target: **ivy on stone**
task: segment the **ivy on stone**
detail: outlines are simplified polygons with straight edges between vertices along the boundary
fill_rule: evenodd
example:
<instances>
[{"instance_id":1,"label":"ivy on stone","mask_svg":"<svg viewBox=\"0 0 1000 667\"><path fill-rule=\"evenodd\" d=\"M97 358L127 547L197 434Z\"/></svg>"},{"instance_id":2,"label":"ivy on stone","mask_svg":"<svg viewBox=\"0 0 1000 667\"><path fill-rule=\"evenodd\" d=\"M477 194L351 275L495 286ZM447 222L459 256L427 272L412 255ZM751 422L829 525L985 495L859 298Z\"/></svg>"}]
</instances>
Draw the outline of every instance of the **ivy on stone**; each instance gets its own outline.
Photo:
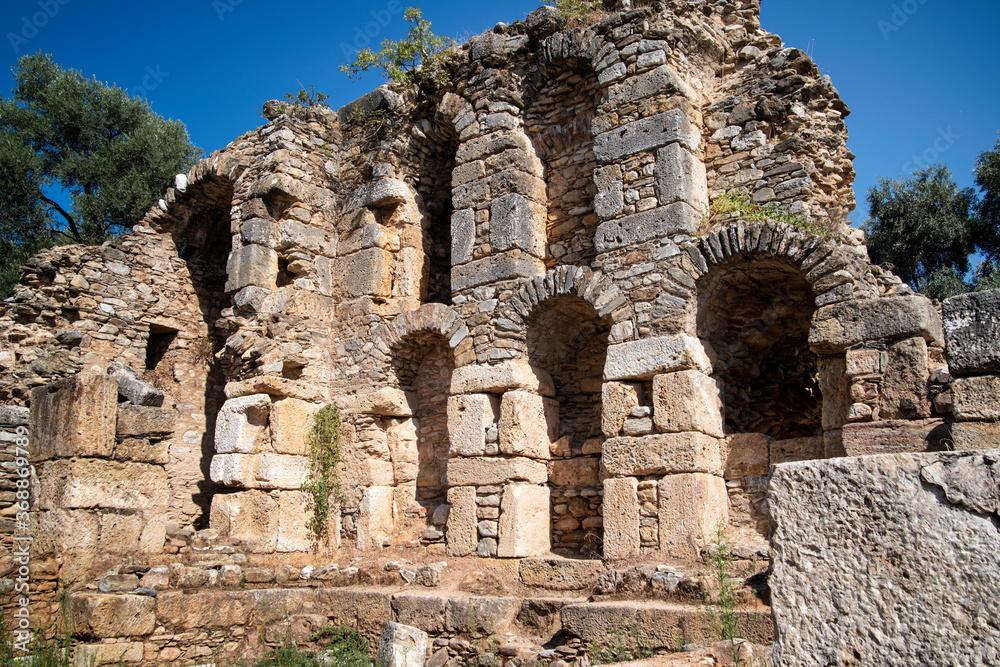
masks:
<instances>
[{"instance_id":1,"label":"ivy on stone","mask_svg":"<svg viewBox=\"0 0 1000 667\"><path fill-rule=\"evenodd\" d=\"M313 513L306 527L319 539L327 535L329 518L331 510L343 504L345 499L338 476L337 468L341 458L340 438L341 434L341 424L339 412L336 406L328 404L317 412L314 417L314 422L309 434L309 448L310 470L303 490L311 495L307 508Z\"/></svg>"}]
</instances>

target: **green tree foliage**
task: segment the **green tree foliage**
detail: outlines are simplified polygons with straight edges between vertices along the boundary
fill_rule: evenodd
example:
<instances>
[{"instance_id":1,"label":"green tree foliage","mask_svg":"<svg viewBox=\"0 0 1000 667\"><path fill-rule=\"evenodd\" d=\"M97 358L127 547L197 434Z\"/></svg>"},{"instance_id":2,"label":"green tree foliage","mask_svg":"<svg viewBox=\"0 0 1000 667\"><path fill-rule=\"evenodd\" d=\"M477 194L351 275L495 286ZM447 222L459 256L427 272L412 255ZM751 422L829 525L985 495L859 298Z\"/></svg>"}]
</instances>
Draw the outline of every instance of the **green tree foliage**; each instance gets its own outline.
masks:
<instances>
[{"instance_id":1,"label":"green tree foliage","mask_svg":"<svg viewBox=\"0 0 1000 667\"><path fill-rule=\"evenodd\" d=\"M977 219L974 230L977 239L977 244L996 266L1000 261L1000 136L992 149L980 154L974 171L976 184L982 191L982 195L976 206Z\"/></svg>"},{"instance_id":2,"label":"green tree foliage","mask_svg":"<svg viewBox=\"0 0 1000 667\"><path fill-rule=\"evenodd\" d=\"M430 21L423 19L420 8L409 7L405 10L404 17L409 26L406 36L403 40L383 40L377 52L367 48L359 50L354 61L340 67L341 71L353 79L358 79L364 73L374 70L381 72L385 80L406 84L419 83L430 83L439 86L447 82L447 74L443 67L446 50L455 45L451 39L433 34Z\"/></svg>"},{"instance_id":3,"label":"green tree foliage","mask_svg":"<svg viewBox=\"0 0 1000 667\"><path fill-rule=\"evenodd\" d=\"M99 243L122 233L134 225L172 182L175 174L186 171L203 153L191 143L183 124L154 114L145 100L129 97L125 90L84 77L79 71L62 69L46 54L23 56L13 69L16 86L9 97L0 101L0 294L7 295L16 281L18 265L37 250L61 243ZM66 192L71 205L60 204L59 188Z\"/></svg>"}]
</instances>

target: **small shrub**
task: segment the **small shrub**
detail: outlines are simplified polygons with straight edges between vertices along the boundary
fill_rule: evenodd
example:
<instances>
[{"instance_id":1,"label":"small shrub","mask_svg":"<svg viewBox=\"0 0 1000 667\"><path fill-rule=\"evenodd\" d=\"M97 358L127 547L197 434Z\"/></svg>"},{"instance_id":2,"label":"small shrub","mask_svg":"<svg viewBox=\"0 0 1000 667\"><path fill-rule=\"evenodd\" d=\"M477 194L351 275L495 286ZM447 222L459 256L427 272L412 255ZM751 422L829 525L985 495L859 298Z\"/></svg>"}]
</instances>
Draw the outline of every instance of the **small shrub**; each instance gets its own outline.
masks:
<instances>
[{"instance_id":1,"label":"small shrub","mask_svg":"<svg viewBox=\"0 0 1000 667\"><path fill-rule=\"evenodd\" d=\"M738 643L739 617L737 611L738 603L736 590L732 582L731 576L733 572L734 560L732 545L729 543L724 524L720 520L714 540L710 544L709 551L715 582L718 587L715 611L712 618L713 629L720 638L729 644L735 666L740 667L742 662L739 656Z\"/></svg>"},{"instance_id":2,"label":"small shrub","mask_svg":"<svg viewBox=\"0 0 1000 667\"><path fill-rule=\"evenodd\" d=\"M327 534L330 511L343 503L344 497L338 477L337 469L341 456L340 442L341 424L338 410L335 405L329 404L317 412L309 436L309 448L310 468L307 480L302 489L311 495L308 509L313 512L307 527L319 539Z\"/></svg>"},{"instance_id":3,"label":"small shrub","mask_svg":"<svg viewBox=\"0 0 1000 667\"><path fill-rule=\"evenodd\" d=\"M540 5L552 6L556 8L561 18L571 25L576 25L585 22L594 17L602 10L603 3L599 0L541 0Z\"/></svg>"},{"instance_id":4,"label":"small shrub","mask_svg":"<svg viewBox=\"0 0 1000 667\"><path fill-rule=\"evenodd\" d=\"M330 96L316 91L312 85L308 91L304 87L294 94L290 92L285 94L286 101L292 108L304 108L316 106L325 106L325 102Z\"/></svg>"},{"instance_id":5,"label":"small shrub","mask_svg":"<svg viewBox=\"0 0 1000 667\"><path fill-rule=\"evenodd\" d=\"M420 8L409 7L405 10L404 17L409 26L405 38L401 40L383 40L377 52L366 48L358 51L354 61L339 68L351 78L356 80L364 73L373 70L380 71L386 80L404 84L423 83L438 87L447 83L448 75L446 68L447 52L454 44L451 39L433 34L431 23L423 18Z\"/></svg>"},{"instance_id":6,"label":"small shrub","mask_svg":"<svg viewBox=\"0 0 1000 667\"><path fill-rule=\"evenodd\" d=\"M776 221L794 226L814 234L829 236L829 232L820 225L809 222L800 215L783 212L776 206L772 204L762 204L753 202L749 193L742 191L736 191L723 194L713 198L702 221L703 227L707 227L713 223L732 215L746 222L759 222Z\"/></svg>"}]
</instances>

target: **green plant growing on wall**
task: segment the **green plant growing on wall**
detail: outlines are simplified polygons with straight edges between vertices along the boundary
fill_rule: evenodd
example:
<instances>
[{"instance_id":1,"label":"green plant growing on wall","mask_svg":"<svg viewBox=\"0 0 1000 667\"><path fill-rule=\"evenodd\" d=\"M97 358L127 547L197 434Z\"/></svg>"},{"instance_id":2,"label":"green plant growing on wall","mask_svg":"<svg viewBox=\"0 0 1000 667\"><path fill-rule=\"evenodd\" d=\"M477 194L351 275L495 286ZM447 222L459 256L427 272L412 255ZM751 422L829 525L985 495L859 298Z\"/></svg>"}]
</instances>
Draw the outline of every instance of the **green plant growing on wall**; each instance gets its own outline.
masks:
<instances>
[{"instance_id":1,"label":"green plant growing on wall","mask_svg":"<svg viewBox=\"0 0 1000 667\"><path fill-rule=\"evenodd\" d=\"M294 94L290 92L285 94L285 100L292 108L304 108L316 106L325 106L325 102L330 96L315 90L314 86L310 86L308 92L304 87L300 88L298 92Z\"/></svg>"},{"instance_id":2,"label":"green plant growing on wall","mask_svg":"<svg viewBox=\"0 0 1000 667\"><path fill-rule=\"evenodd\" d=\"M455 44L451 39L432 33L430 22L423 18L420 8L409 7L405 10L404 19L410 25L403 40L383 40L377 52L367 48L359 50L351 63L343 65L339 69L353 79L358 79L364 73L374 70L381 72L386 80L404 84L425 83L437 88L447 83L448 75L445 65L448 51Z\"/></svg>"},{"instance_id":3,"label":"green plant growing on wall","mask_svg":"<svg viewBox=\"0 0 1000 667\"><path fill-rule=\"evenodd\" d=\"M734 560L733 549L728 539L724 523L720 521L714 538L709 546L710 563L718 590L715 609L712 618L713 629L722 640L728 643L731 651L734 665L740 667L743 663L739 655L739 648L737 640L739 631L739 616L737 612L738 604L736 590L732 582Z\"/></svg>"},{"instance_id":4,"label":"green plant growing on wall","mask_svg":"<svg viewBox=\"0 0 1000 667\"><path fill-rule=\"evenodd\" d=\"M774 221L797 227L811 233L825 236L829 236L829 232L820 225L807 221L802 215L788 213L781 210L774 204L765 204L753 202L749 193L742 191L732 191L714 197L711 201L702 222L704 228L731 215L746 222L761 222Z\"/></svg>"},{"instance_id":5,"label":"green plant growing on wall","mask_svg":"<svg viewBox=\"0 0 1000 667\"><path fill-rule=\"evenodd\" d=\"M309 436L309 448L310 468L307 480L303 489L311 495L308 509L313 512L307 527L319 539L327 535L330 511L343 503L344 497L338 477L337 469L341 456L340 442L341 426L339 412L335 405L328 404L317 412Z\"/></svg>"},{"instance_id":6,"label":"green plant growing on wall","mask_svg":"<svg viewBox=\"0 0 1000 667\"><path fill-rule=\"evenodd\" d=\"M561 18L571 25L576 25L589 19L602 10L603 3L599 0L541 0L540 4L544 6L550 6L555 7Z\"/></svg>"}]
</instances>

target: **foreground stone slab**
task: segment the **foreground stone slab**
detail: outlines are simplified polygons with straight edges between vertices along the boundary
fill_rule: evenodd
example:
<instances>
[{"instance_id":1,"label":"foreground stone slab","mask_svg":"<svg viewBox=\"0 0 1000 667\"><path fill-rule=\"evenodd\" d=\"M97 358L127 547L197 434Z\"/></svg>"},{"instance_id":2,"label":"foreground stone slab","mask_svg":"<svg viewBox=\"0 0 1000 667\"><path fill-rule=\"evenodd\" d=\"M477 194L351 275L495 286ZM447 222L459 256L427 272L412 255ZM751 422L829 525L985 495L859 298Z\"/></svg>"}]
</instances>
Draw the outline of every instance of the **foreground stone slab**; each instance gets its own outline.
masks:
<instances>
[{"instance_id":1,"label":"foreground stone slab","mask_svg":"<svg viewBox=\"0 0 1000 667\"><path fill-rule=\"evenodd\" d=\"M775 467L767 502L776 525L772 546L774 564L770 582L776 633L773 661L783 665L970 665L995 663L1000 653L1000 596L1000 534L996 527L1000 505L1000 458L993 452L902 454L783 464Z\"/></svg>"},{"instance_id":2,"label":"foreground stone slab","mask_svg":"<svg viewBox=\"0 0 1000 667\"><path fill-rule=\"evenodd\" d=\"M418 628L393 622L388 622L385 627L380 638L377 653L376 664L386 667L423 667L428 644L428 634Z\"/></svg>"},{"instance_id":3,"label":"foreground stone slab","mask_svg":"<svg viewBox=\"0 0 1000 667\"><path fill-rule=\"evenodd\" d=\"M73 636L101 638L141 636L152 633L156 624L156 601L151 597L132 595L73 594L70 601Z\"/></svg>"},{"instance_id":4,"label":"foreground stone slab","mask_svg":"<svg viewBox=\"0 0 1000 667\"><path fill-rule=\"evenodd\" d=\"M957 376L986 372L1000 372L1000 289L960 295L947 299L942 304L943 323L947 344L947 353L950 371Z\"/></svg>"}]
</instances>

